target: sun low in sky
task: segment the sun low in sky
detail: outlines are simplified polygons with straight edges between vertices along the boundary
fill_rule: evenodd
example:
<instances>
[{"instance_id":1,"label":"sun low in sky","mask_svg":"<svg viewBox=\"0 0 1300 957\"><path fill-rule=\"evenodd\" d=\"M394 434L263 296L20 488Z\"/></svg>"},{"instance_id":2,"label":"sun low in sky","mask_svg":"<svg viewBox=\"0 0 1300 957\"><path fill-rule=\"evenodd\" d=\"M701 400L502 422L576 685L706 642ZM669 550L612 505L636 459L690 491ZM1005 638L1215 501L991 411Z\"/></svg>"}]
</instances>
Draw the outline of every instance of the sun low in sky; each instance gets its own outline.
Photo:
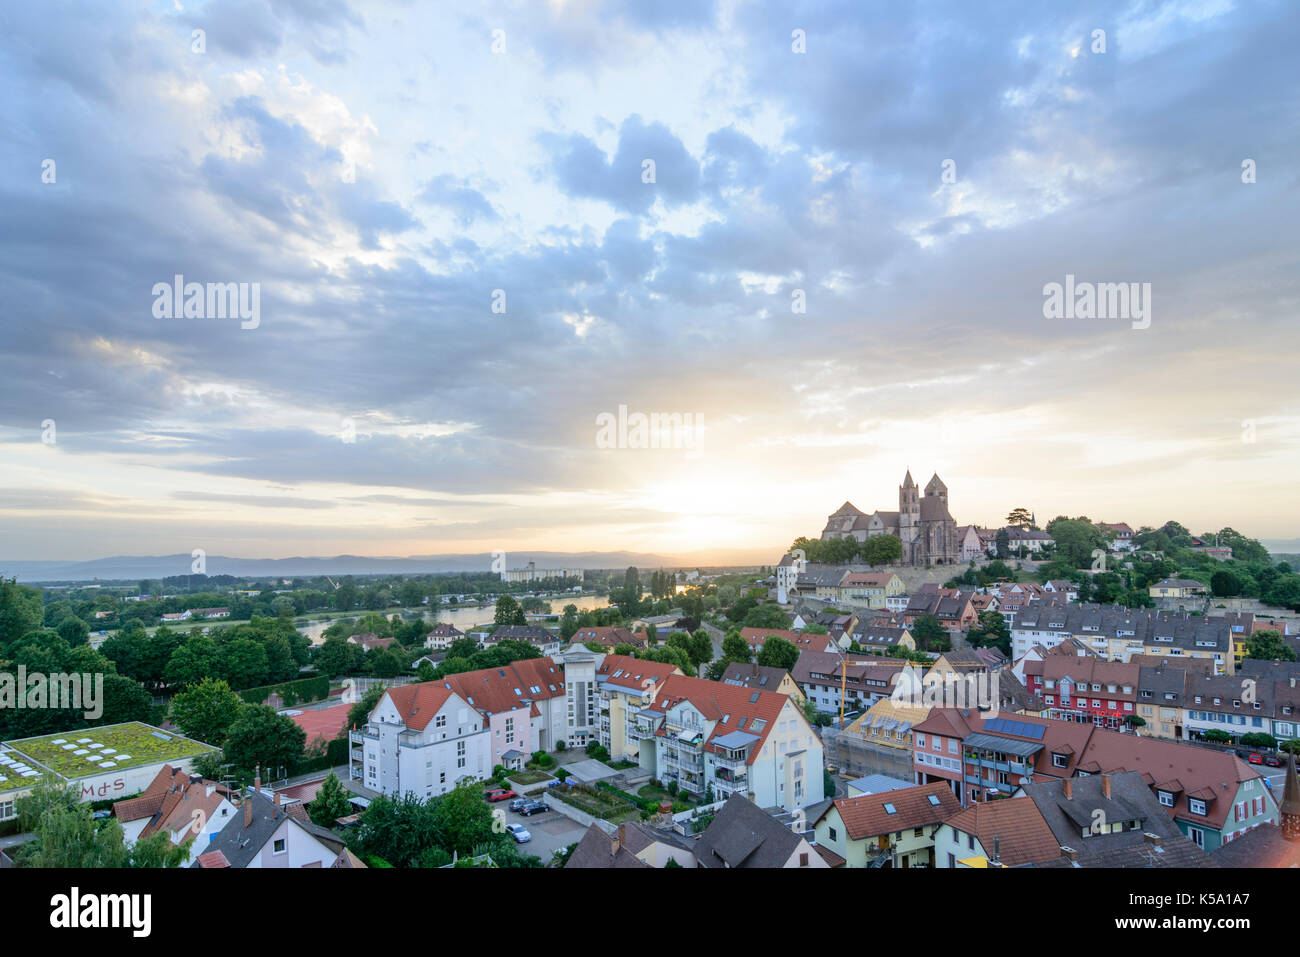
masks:
<instances>
[{"instance_id":1,"label":"sun low in sky","mask_svg":"<svg viewBox=\"0 0 1300 957\"><path fill-rule=\"evenodd\" d=\"M1294 488L1300 465L1296 243L1300 16L1286 3L1055 4L1012 10L848 3L489 3L483 6L213 1L12 8L0 33L4 142L0 144L5 344L0 353L0 558L63 559L191 551L249 557L623 550L775 560L797 534L815 535L846 498L864 510L895 507L902 474L943 476L958 523L998 524L1013 507L1140 525L1175 519L1196 531L1229 525L1256 538L1300 538ZM641 443L632 416L658 417L663 442Z\"/></svg>"}]
</instances>

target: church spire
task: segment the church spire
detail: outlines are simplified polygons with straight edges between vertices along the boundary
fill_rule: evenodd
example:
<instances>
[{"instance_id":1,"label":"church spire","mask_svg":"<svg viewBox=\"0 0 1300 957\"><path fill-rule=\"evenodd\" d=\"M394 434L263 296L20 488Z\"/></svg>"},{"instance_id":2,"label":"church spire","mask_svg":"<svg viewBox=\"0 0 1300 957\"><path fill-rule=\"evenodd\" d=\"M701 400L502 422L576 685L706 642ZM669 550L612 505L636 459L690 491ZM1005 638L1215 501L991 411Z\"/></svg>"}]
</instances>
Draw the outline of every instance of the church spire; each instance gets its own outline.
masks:
<instances>
[{"instance_id":1,"label":"church spire","mask_svg":"<svg viewBox=\"0 0 1300 957\"><path fill-rule=\"evenodd\" d=\"M910 467L906 473L903 485L904 488L915 487L915 483L910 473Z\"/></svg>"},{"instance_id":2,"label":"church spire","mask_svg":"<svg viewBox=\"0 0 1300 957\"><path fill-rule=\"evenodd\" d=\"M1300 841L1300 780L1297 776L1295 755L1292 750L1288 755L1288 759L1283 796L1279 804L1281 819L1280 823L1283 835L1286 840L1294 842Z\"/></svg>"}]
</instances>

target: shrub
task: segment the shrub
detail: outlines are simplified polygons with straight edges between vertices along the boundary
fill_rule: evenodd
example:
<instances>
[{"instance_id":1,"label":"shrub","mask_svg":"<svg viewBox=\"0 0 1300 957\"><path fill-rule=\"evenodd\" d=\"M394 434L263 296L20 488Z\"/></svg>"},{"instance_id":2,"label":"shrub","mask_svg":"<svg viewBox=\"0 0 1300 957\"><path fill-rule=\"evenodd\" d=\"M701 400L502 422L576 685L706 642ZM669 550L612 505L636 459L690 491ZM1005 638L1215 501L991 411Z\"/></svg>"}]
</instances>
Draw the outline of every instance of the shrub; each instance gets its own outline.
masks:
<instances>
[{"instance_id":1,"label":"shrub","mask_svg":"<svg viewBox=\"0 0 1300 957\"><path fill-rule=\"evenodd\" d=\"M562 752L566 751L567 747L566 742L562 740L556 742L555 749L558 752Z\"/></svg>"}]
</instances>

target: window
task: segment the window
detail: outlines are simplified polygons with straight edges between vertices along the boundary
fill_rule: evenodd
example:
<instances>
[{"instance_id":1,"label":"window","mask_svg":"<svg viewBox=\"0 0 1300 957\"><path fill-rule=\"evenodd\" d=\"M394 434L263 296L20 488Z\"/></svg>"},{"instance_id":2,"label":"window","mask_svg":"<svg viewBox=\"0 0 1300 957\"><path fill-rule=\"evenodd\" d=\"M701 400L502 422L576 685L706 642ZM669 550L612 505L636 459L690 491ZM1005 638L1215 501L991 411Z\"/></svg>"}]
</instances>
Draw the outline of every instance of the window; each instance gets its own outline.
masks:
<instances>
[{"instance_id":1,"label":"window","mask_svg":"<svg viewBox=\"0 0 1300 957\"><path fill-rule=\"evenodd\" d=\"M954 755L958 753L958 743L956 739L949 739L948 744L948 753Z\"/></svg>"},{"instance_id":2,"label":"window","mask_svg":"<svg viewBox=\"0 0 1300 957\"><path fill-rule=\"evenodd\" d=\"M1064 768L1068 766L1068 756L1063 754L1054 753L1052 754L1053 766L1059 768Z\"/></svg>"},{"instance_id":3,"label":"window","mask_svg":"<svg viewBox=\"0 0 1300 957\"><path fill-rule=\"evenodd\" d=\"M1159 803L1163 806L1170 807L1174 807L1174 797L1171 792L1159 791L1158 794Z\"/></svg>"},{"instance_id":4,"label":"window","mask_svg":"<svg viewBox=\"0 0 1300 957\"><path fill-rule=\"evenodd\" d=\"M1189 802L1189 808L1191 813L1203 816L1206 814L1206 806L1205 802L1201 800L1191 799Z\"/></svg>"},{"instance_id":5,"label":"window","mask_svg":"<svg viewBox=\"0 0 1300 957\"><path fill-rule=\"evenodd\" d=\"M286 852L286 840L282 838L274 841L273 848L273 853L277 855L282 854Z\"/></svg>"},{"instance_id":6,"label":"window","mask_svg":"<svg viewBox=\"0 0 1300 957\"><path fill-rule=\"evenodd\" d=\"M838 837L836 829L833 827L828 827L828 834L830 841L837 841Z\"/></svg>"}]
</instances>

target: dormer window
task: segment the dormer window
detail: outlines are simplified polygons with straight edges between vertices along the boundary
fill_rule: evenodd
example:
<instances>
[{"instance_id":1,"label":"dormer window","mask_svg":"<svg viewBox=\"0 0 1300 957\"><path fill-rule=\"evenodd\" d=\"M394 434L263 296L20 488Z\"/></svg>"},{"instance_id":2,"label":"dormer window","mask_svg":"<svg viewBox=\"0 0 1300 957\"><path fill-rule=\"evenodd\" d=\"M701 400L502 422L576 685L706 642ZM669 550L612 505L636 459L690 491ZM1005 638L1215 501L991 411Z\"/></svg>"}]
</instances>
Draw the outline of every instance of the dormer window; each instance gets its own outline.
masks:
<instances>
[{"instance_id":1,"label":"dormer window","mask_svg":"<svg viewBox=\"0 0 1300 957\"><path fill-rule=\"evenodd\" d=\"M1174 796L1171 792L1163 791L1157 791L1159 803L1163 806L1170 807L1174 807Z\"/></svg>"},{"instance_id":2,"label":"dormer window","mask_svg":"<svg viewBox=\"0 0 1300 957\"><path fill-rule=\"evenodd\" d=\"M1203 800L1189 799L1189 809L1191 813L1203 816L1206 814L1206 804Z\"/></svg>"}]
</instances>

